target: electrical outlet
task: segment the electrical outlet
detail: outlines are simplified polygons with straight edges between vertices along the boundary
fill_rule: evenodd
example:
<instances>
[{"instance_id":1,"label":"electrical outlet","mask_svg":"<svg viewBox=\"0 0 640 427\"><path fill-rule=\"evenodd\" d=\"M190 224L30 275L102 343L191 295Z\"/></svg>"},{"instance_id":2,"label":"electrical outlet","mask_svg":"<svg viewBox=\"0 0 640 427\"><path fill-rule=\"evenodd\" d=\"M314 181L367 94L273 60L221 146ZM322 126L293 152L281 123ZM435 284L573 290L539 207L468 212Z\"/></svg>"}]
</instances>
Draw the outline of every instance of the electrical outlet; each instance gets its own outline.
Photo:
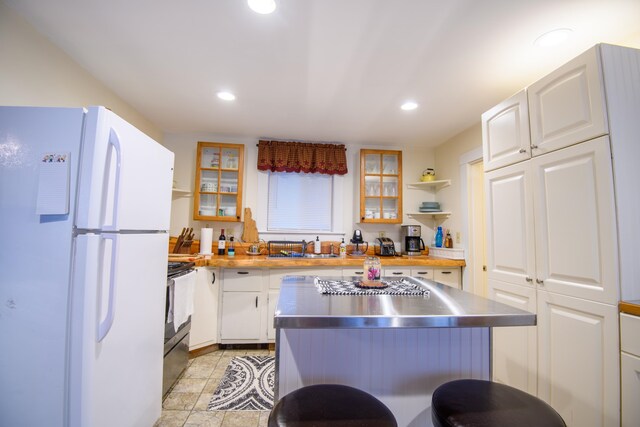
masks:
<instances>
[{"instance_id":1,"label":"electrical outlet","mask_svg":"<svg viewBox=\"0 0 640 427\"><path fill-rule=\"evenodd\" d=\"M378 233L380 238L386 237L386 235L385 231L379 231L379 233Z\"/></svg>"},{"instance_id":2,"label":"electrical outlet","mask_svg":"<svg viewBox=\"0 0 640 427\"><path fill-rule=\"evenodd\" d=\"M461 243L461 236L460 232L456 232L456 243Z\"/></svg>"}]
</instances>

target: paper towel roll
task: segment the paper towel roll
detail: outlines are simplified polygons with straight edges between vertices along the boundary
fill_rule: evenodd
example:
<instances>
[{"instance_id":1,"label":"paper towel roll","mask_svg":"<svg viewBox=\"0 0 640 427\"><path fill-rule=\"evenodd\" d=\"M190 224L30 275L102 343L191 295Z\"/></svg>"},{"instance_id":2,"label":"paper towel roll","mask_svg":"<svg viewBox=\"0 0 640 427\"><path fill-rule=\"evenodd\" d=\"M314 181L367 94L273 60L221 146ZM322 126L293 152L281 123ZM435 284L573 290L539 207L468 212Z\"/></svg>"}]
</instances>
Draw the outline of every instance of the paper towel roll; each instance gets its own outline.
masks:
<instances>
[{"instance_id":1,"label":"paper towel roll","mask_svg":"<svg viewBox=\"0 0 640 427\"><path fill-rule=\"evenodd\" d=\"M200 249L200 253L207 255L212 253L212 248L213 228L202 228L201 230Z\"/></svg>"}]
</instances>

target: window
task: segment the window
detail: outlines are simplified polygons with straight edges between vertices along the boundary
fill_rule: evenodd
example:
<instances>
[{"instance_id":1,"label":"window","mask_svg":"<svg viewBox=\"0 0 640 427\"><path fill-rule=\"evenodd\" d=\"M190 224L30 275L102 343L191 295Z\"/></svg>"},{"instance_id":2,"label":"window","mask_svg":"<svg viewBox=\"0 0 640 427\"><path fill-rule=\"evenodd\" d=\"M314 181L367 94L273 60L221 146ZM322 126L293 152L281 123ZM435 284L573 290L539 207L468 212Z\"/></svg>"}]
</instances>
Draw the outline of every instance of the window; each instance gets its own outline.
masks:
<instances>
[{"instance_id":1,"label":"window","mask_svg":"<svg viewBox=\"0 0 640 427\"><path fill-rule=\"evenodd\" d=\"M334 177L331 175L311 173L300 173L268 172L267 231L306 231L331 232L333 227L333 197Z\"/></svg>"}]
</instances>

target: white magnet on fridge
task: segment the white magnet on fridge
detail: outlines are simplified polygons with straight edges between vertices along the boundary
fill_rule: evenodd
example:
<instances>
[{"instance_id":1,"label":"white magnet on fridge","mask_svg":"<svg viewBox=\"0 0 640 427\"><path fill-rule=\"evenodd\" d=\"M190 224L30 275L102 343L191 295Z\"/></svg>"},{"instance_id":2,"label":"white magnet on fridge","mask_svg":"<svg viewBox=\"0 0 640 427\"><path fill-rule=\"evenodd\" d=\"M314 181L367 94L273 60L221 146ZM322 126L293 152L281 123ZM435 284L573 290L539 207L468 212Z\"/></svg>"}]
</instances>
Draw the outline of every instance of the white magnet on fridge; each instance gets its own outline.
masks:
<instances>
[{"instance_id":1,"label":"white magnet on fridge","mask_svg":"<svg viewBox=\"0 0 640 427\"><path fill-rule=\"evenodd\" d=\"M36 207L36 214L41 215L63 215L69 213L70 183L70 153L43 153L40 159L38 187Z\"/></svg>"}]
</instances>

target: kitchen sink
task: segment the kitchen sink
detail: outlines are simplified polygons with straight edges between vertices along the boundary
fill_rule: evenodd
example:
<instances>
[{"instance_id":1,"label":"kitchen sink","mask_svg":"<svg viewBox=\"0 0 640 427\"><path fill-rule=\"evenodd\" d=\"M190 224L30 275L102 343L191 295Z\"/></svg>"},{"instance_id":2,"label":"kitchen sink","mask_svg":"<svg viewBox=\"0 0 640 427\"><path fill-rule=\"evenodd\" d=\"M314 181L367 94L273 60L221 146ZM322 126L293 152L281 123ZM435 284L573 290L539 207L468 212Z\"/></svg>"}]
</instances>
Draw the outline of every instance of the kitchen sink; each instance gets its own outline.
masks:
<instances>
[{"instance_id":1,"label":"kitchen sink","mask_svg":"<svg viewBox=\"0 0 640 427\"><path fill-rule=\"evenodd\" d=\"M316 254L306 253L302 256L305 258L336 258L340 256L336 254Z\"/></svg>"}]
</instances>

